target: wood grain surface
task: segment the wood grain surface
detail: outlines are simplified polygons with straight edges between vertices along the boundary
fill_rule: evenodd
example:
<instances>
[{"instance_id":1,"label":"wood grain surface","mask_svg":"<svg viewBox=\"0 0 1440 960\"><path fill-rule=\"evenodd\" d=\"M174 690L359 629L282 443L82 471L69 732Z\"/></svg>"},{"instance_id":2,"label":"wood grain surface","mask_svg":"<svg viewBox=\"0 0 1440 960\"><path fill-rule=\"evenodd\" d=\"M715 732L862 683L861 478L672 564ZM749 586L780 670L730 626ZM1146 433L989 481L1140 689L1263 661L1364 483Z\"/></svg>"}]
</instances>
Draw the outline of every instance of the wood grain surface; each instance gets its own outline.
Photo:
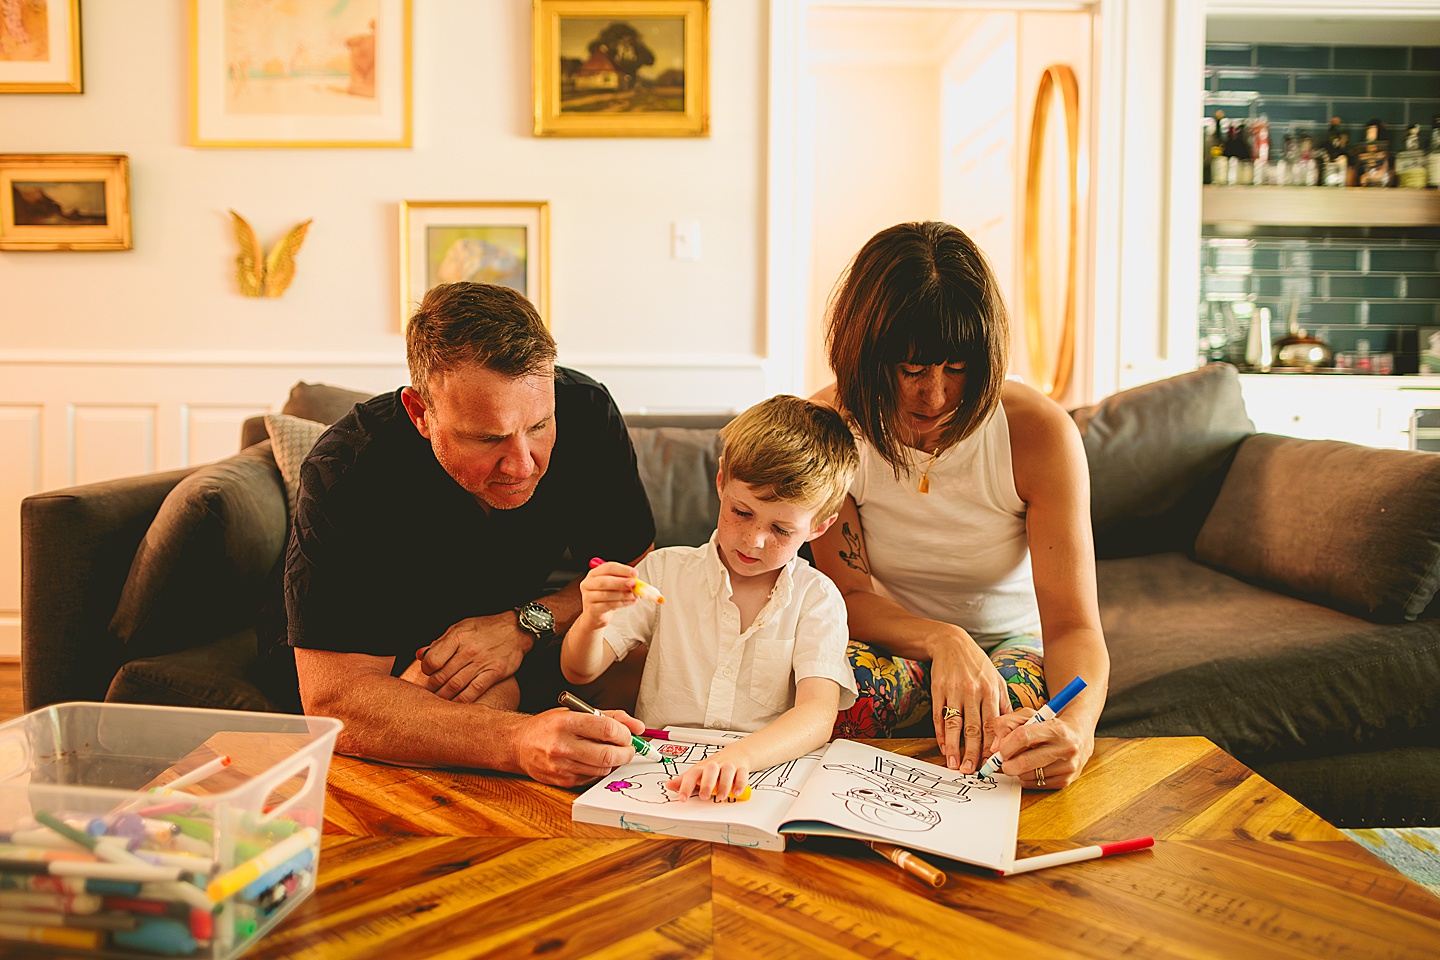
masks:
<instances>
[{"instance_id":1,"label":"wood grain surface","mask_svg":"<svg viewBox=\"0 0 1440 960\"><path fill-rule=\"evenodd\" d=\"M936 957L1346 958L1420 958L1440 955L1440 902L1204 739L1102 740L1083 778L1063 791L1025 794L1020 821L1020 856L1142 835L1155 836L1155 849L1002 878L980 869L930 858L950 875L946 887L932 889L855 841L812 837L781 854L686 840L656 839L570 820L569 805L577 793L503 775L394 767L335 756L330 773L322 860L316 892L248 953L247 958L663 957L667 958ZM883 747L935 760L934 742L884 742Z\"/></svg>"}]
</instances>

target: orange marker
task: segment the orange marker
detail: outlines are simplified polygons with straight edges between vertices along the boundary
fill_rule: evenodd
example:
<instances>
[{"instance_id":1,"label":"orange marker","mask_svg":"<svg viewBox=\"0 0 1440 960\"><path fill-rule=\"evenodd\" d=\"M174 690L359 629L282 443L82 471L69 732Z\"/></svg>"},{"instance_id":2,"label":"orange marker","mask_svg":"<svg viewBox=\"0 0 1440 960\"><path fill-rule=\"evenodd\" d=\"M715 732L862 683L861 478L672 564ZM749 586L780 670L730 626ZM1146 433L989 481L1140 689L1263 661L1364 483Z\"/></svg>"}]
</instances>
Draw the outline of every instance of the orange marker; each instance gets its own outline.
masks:
<instances>
[{"instance_id":1,"label":"orange marker","mask_svg":"<svg viewBox=\"0 0 1440 960\"><path fill-rule=\"evenodd\" d=\"M662 604L666 601L659 589L636 577L633 591L637 597L653 601L658 604ZM605 562L600 558L591 558L589 565L592 569Z\"/></svg>"}]
</instances>

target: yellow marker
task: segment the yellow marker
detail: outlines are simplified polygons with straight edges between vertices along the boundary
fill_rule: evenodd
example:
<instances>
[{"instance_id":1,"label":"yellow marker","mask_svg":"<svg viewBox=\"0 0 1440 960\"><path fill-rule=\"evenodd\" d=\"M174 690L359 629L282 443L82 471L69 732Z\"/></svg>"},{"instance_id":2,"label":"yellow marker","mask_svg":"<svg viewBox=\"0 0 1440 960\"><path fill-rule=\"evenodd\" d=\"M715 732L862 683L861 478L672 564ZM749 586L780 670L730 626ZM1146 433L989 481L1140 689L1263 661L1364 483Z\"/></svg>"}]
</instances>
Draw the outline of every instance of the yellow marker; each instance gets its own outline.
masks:
<instances>
[{"instance_id":1,"label":"yellow marker","mask_svg":"<svg viewBox=\"0 0 1440 960\"><path fill-rule=\"evenodd\" d=\"M4 923L0 925L0 941L16 941L37 943L92 950L98 949L104 941L104 931L87 929L35 926Z\"/></svg>"},{"instance_id":2,"label":"yellow marker","mask_svg":"<svg viewBox=\"0 0 1440 960\"><path fill-rule=\"evenodd\" d=\"M752 795L752 790L751 786L747 784L738 796L727 796L723 798L723 802L737 802L746 801L750 799Z\"/></svg>"},{"instance_id":3,"label":"yellow marker","mask_svg":"<svg viewBox=\"0 0 1440 960\"><path fill-rule=\"evenodd\" d=\"M218 876L209 883L206 892L212 901L219 902L234 894L267 872L280 866L306 849L317 844L320 838L319 832L314 827L306 827L257 856L225 873Z\"/></svg>"}]
</instances>

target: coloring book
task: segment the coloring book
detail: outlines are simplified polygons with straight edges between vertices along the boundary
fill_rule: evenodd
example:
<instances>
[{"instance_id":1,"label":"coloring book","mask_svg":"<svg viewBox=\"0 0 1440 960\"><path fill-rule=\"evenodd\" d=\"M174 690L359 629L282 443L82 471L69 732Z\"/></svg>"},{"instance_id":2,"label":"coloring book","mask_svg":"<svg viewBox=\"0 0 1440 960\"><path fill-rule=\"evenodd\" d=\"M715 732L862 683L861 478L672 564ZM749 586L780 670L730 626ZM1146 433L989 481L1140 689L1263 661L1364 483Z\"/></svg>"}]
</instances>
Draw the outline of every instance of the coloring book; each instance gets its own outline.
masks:
<instances>
[{"instance_id":1,"label":"coloring book","mask_svg":"<svg viewBox=\"0 0 1440 960\"><path fill-rule=\"evenodd\" d=\"M787 834L831 835L879 840L994 869L1009 869L1014 862L1020 801L1020 781L1003 775L989 780L960 774L941 766L840 738L813 754L749 774L752 798L743 802L683 801L663 788L665 781L722 748L716 745L651 741L665 759L662 763L637 759L606 776L574 801L573 820L619 827L662 837L686 837L771 850L784 850Z\"/></svg>"}]
</instances>

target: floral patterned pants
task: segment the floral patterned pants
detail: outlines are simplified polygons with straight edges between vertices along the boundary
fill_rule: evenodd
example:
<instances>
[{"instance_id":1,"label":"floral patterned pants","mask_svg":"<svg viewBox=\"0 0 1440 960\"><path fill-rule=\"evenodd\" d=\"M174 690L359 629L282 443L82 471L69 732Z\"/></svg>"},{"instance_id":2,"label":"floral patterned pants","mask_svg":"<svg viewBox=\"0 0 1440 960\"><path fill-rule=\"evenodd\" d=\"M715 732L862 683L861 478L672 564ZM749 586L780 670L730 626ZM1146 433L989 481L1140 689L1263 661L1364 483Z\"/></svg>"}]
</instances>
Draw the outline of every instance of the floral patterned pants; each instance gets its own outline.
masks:
<instances>
[{"instance_id":1,"label":"floral patterned pants","mask_svg":"<svg viewBox=\"0 0 1440 960\"><path fill-rule=\"evenodd\" d=\"M930 691L929 663L907 660L889 655L879 648L851 639L847 651L858 688L858 697L854 706L838 715L832 737L861 738L884 738L893 736L896 730L924 720L932 711ZM1043 644L1038 636L1022 634L1005 639L990 651L989 656L1007 685L1012 708L1028 707L1037 709L1049 699L1043 672Z\"/></svg>"}]
</instances>

